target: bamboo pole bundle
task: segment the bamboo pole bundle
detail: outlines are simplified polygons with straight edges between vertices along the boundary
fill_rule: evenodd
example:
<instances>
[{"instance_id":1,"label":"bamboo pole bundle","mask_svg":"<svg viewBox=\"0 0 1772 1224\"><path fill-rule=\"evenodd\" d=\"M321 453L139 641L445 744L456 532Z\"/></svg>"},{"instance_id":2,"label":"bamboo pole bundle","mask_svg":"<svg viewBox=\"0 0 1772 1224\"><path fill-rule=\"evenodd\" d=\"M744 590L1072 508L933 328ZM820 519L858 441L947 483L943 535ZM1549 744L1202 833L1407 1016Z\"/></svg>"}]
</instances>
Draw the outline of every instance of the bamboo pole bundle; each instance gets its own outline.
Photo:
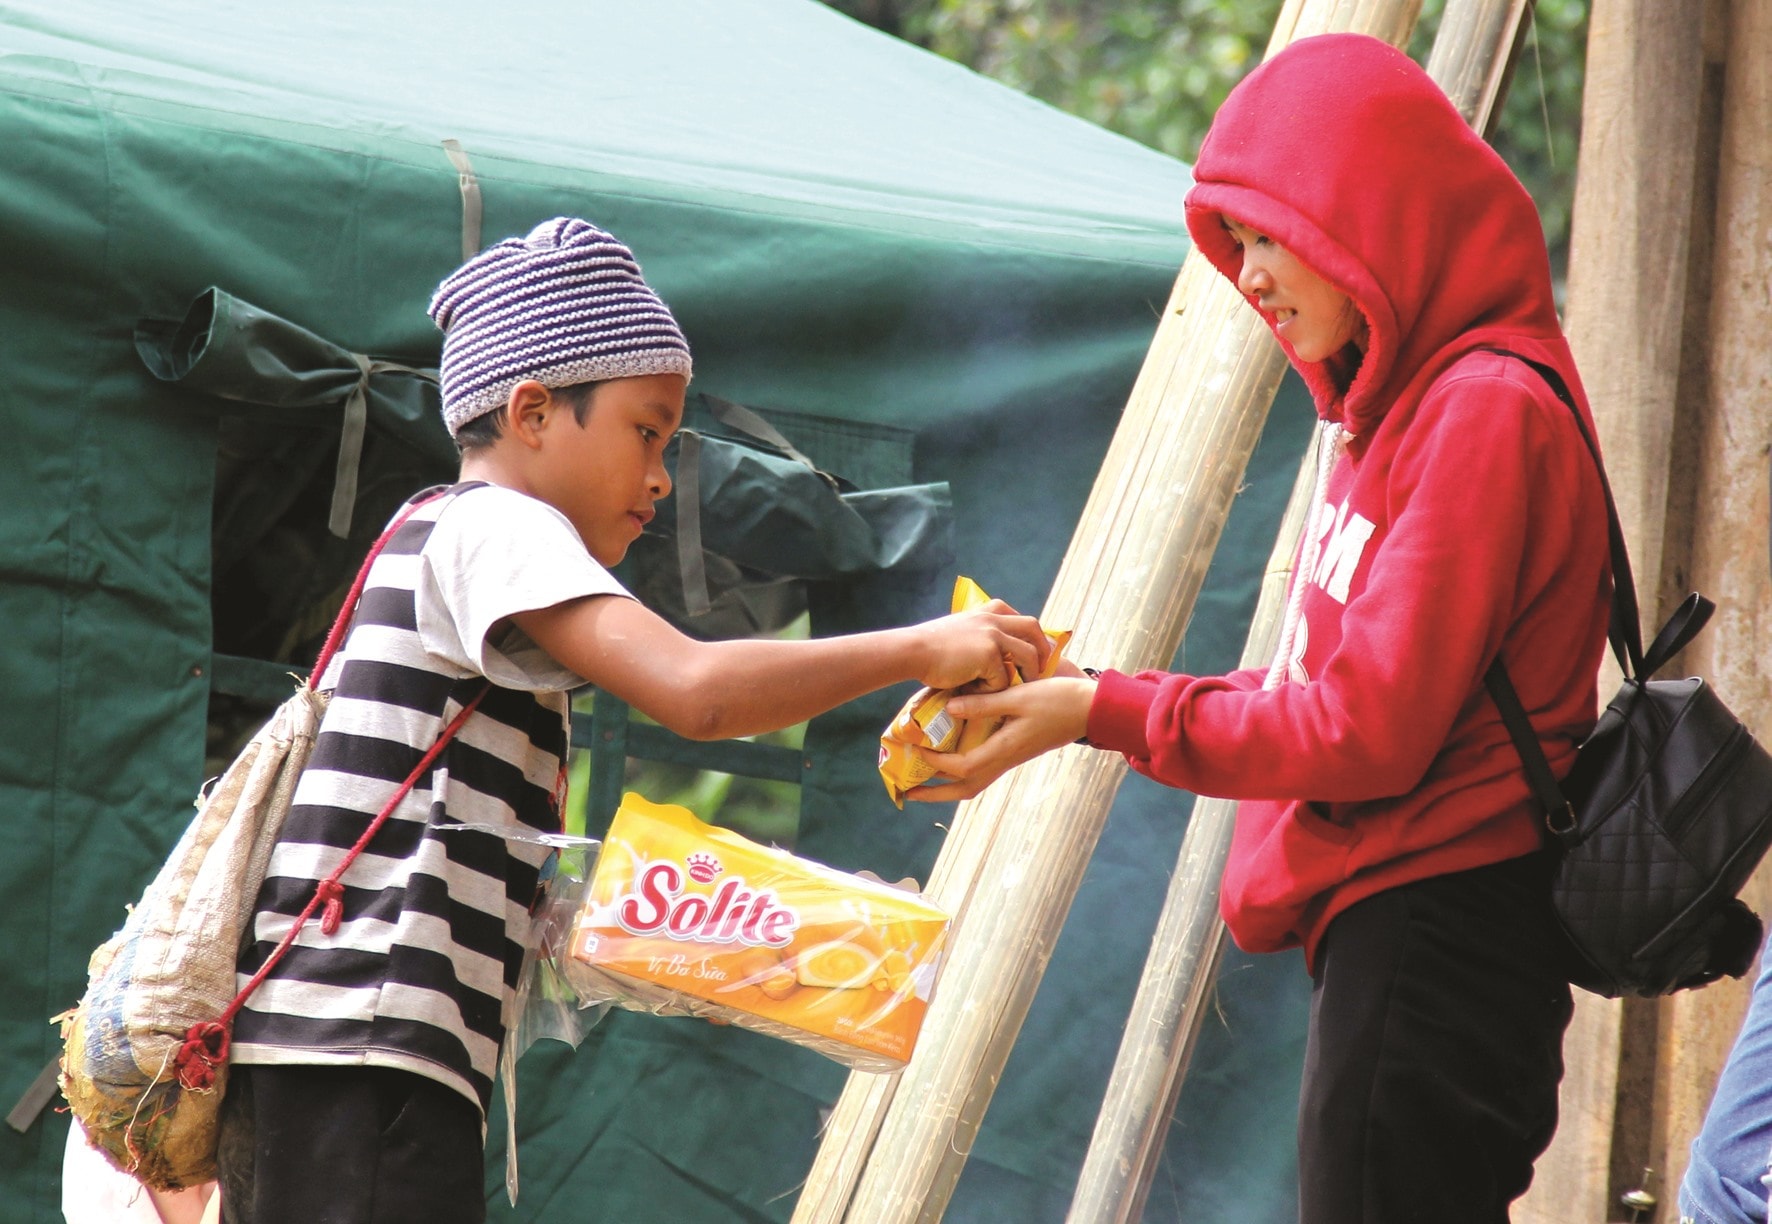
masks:
<instances>
[{"instance_id":1,"label":"bamboo pole bundle","mask_svg":"<svg viewBox=\"0 0 1772 1224\"><path fill-rule=\"evenodd\" d=\"M1232 801L1203 798L1196 802L1069 1214L1069 1224L1125 1224L1140 1218L1162 1143L1202 1021L1204 1001L1214 982L1227 937L1217 912L1219 881L1229 847L1237 805ZM1427 68L1471 125L1482 131L1498 103L1529 0L1449 0ZM1266 666L1276 648L1291 574L1316 472L1316 454L1307 452L1276 539L1241 662L1242 667Z\"/></svg>"},{"instance_id":2,"label":"bamboo pole bundle","mask_svg":"<svg viewBox=\"0 0 1772 1224\"><path fill-rule=\"evenodd\" d=\"M941 989L926 1019L916 1058L899 1077L853 1074L832 1118L793 1219L798 1223L937 1221L943 1213L1126 767L1110 754L1066 750L1029 763L962 808L930 881L930 893L957 917ZM1184 265L1041 618L1048 624L1073 626L1072 654L1123 669L1162 666L1173 656L1285 366L1264 325L1201 255L1191 253ZM1346 30L1369 33L1401 46L1414 26L1420 0L1287 0L1268 51L1310 34Z\"/></svg>"},{"instance_id":3,"label":"bamboo pole bundle","mask_svg":"<svg viewBox=\"0 0 1772 1224\"><path fill-rule=\"evenodd\" d=\"M1199 1033L1206 998L1215 981L1229 935L1218 915L1217 900L1237 803L1203 797L1197 800L1186 832L1067 1219L1068 1224L1140 1220L1167 1126ZM1277 648L1289 585L1318 467L1314 447L1303 461L1271 553L1240 666L1266 666Z\"/></svg>"},{"instance_id":4,"label":"bamboo pole bundle","mask_svg":"<svg viewBox=\"0 0 1772 1224\"><path fill-rule=\"evenodd\" d=\"M931 882L931 894L958 919L943 977L911 1066L900 1078L853 1075L834 1116L795 1219L879 1222L939 1219L1053 945L1126 765L1118 756L1073 748L1032 762L962 808ZM1046 623L1076 625L1071 652L1127 670L1166 661L1173 655L1228 509L1284 369L1283 358L1260 321L1203 258L1189 257L1165 315L1166 321L1204 313L1219 326L1161 328L1141 377L1042 618ZM1183 500L1179 508L1155 511L1137 495L1152 486ZM1165 411L1194 421L1192 432L1162 427ZM829 1167L842 1171L844 1182L825 1179ZM1163 576L1175 585L1146 590ZM1221 490L1215 504L1199 492ZM1221 400L1239 410L1213 411Z\"/></svg>"},{"instance_id":5,"label":"bamboo pole bundle","mask_svg":"<svg viewBox=\"0 0 1772 1224\"><path fill-rule=\"evenodd\" d=\"M853 1073L827 1125L825 1138L795 1212L794 1223L926 1219L906 1192L893 1208L856 1198L861 1185L884 1166L906 1170L900 1157L883 1155L921 1135L939 1138L940 1153L925 1143L923 1178L933 1186L950 1143L969 1144L990 1092L975 1093L975 1073L989 1062L992 1086L1013 1036L994 1054L1000 1008L1018 1027L1125 767L1119 757L1071 749L1029 764L960 809L928 884L927 893L955 916L949 959L910 1068L899 1077ZM1283 372L1285 360L1259 320L1202 257L1190 255L1179 276L1042 618L1046 623L1075 625L1070 654L1133 668L1172 657L1216 539ZM1223 493L1215 515L1209 505L1139 514L1137 491L1162 481L1171 494L1201 484L1201 467ZM1148 555L1147 576L1177 576L1192 589L1149 599L1133 558ZM1035 909L1057 912L1049 933L1040 934L1013 902L1036 890L1049 893ZM1079 615L1077 588L1093 582L1109 608L1089 619ZM907 1085L919 1094L915 1116L904 1116L897 1094ZM1196 421L1195 433L1164 427L1170 413ZM1211 412L1219 400L1255 406L1245 413ZM1069 773L1060 802L1039 803L1029 796L1061 796L1054 773ZM971 963L1008 952L1018 963L1002 967ZM1208 315L1220 325L1182 326L1189 313ZM957 1112L970 1097L979 1102L964 1122ZM993 859L1000 873L989 885L980 883ZM1043 852L1052 862L1028 871L1029 860ZM1112 520L1117 531L1090 530L1089 523ZM917 1068L938 1061L942 1065L920 1080ZM983 971L993 978L987 986L968 981ZM941 1104L923 1104L923 1093L942 1096ZM881 1133L898 1109L896 1132ZM1058 597L1072 591L1070 607Z\"/></svg>"}]
</instances>

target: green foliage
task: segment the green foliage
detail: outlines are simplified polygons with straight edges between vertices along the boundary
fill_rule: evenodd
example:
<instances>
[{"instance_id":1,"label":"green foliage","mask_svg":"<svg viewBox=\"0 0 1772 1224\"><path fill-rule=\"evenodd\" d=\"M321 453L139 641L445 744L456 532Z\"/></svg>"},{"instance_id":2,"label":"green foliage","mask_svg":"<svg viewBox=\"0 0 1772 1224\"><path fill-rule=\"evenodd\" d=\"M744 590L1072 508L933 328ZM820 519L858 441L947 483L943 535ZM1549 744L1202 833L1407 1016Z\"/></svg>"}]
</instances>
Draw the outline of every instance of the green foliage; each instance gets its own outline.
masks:
<instances>
[{"instance_id":1,"label":"green foliage","mask_svg":"<svg viewBox=\"0 0 1772 1224\"><path fill-rule=\"evenodd\" d=\"M1279 7L1278 0L903 0L903 34L934 51L1072 113L1190 162L1213 115L1229 90L1261 57Z\"/></svg>"},{"instance_id":2,"label":"green foliage","mask_svg":"<svg viewBox=\"0 0 1772 1224\"><path fill-rule=\"evenodd\" d=\"M1192 162L1212 116L1232 87L1262 56L1282 0L827 0L832 6L1065 110L1174 156ZM1493 140L1539 203L1559 280L1566 248L1579 128L1588 0L1538 0L1534 31L1523 50ZM1445 0L1427 0L1410 52L1424 62Z\"/></svg>"}]
</instances>

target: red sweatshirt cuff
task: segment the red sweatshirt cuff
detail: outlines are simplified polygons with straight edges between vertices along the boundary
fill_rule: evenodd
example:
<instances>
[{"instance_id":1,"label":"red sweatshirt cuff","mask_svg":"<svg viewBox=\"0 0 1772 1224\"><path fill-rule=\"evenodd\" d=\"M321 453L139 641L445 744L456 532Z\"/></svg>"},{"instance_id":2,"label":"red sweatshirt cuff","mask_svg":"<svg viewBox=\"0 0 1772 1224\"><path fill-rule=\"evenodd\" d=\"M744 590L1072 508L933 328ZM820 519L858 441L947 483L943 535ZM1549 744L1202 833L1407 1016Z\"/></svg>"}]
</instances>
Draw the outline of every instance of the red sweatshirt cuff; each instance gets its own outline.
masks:
<instances>
[{"instance_id":1,"label":"red sweatshirt cuff","mask_svg":"<svg viewBox=\"0 0 1772 1224\"><path fill-rule=\"evenodd\" d=\"M1149 710L1158 693L1158 682L1107 670L1100 673L1087 720L1087 739L1093 746L1148 760L1150 752L1146 731Z\"/></svg>"}]
</instances>

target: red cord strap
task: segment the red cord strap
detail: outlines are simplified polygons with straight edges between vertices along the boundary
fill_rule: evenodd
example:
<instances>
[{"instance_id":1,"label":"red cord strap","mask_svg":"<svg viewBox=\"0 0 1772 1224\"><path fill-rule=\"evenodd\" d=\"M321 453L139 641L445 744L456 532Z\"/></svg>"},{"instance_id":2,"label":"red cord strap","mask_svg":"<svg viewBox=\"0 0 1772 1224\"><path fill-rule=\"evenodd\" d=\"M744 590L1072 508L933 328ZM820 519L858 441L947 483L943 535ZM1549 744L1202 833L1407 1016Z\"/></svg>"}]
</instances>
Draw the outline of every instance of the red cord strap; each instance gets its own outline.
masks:
<instances>
[{"instance_id":1,"label":"red cord strap","mask_svg":"<svg viewBox=\"0 0 1772 1224\"><path fill-rule=\"evenodd\" d=\"M316 886L315 894L297 917L279 946L221 1016L223 1024L229 1024L247 997L268 974L295 940L300 930L317 906L324 905L328 911L337 910L329 929L323 917L322 926L328 935L336 931L342 912L343 887L340 880L420 778L426 772L480 704L490 687L489 680L443 730L438 739L367 827L358 840L331 873Z\"/></svg>"},{"instance_id":2,"label":"red cord strap","mask_svg":"<svg viewBox=\"0 0 1772 1224\"><path fill-rule=\"evenodd\" d=\"M328 936L335 934L342 920L344 887L337 879L329 877L318 884L316 889L315 898L320 901L322 906L321 931Z\"/></svg>"}]
</instances>

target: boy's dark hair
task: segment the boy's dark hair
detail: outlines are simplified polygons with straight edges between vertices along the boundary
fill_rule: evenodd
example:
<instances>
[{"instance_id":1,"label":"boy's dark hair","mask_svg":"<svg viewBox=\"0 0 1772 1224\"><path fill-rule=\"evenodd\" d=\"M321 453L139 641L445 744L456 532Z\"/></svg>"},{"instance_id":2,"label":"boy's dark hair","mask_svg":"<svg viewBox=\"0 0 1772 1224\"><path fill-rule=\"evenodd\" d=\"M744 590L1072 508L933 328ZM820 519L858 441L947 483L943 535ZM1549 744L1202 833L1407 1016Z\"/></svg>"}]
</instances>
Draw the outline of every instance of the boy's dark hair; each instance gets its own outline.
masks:
<instances>
[{"instance_id":1,"label":"boy's dark hair","mask_svg":"<svg viewBox=\"0 0 1772 1224\"><path fill-rule=\"evenodd\" d=\"M464 454L493 445L502 434L508 411L508 404L469 420L458 428L454 440L459 453ZM582 427L590 410L595 391L602 384L601 380L575 384L570 386L549 389L551 396L570 405L576 422Z\"/></svg>"}]
</instances>

